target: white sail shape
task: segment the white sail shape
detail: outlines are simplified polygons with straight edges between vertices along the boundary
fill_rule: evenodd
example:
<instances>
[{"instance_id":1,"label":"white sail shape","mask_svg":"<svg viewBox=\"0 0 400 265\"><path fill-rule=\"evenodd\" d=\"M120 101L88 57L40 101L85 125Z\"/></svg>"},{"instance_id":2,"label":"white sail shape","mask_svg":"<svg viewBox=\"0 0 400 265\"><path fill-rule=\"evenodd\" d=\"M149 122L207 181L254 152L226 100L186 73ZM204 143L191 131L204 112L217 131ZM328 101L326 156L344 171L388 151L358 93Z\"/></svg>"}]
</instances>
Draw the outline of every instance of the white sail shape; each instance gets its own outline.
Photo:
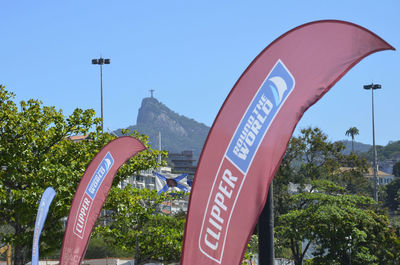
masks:
<instances>
[{"instance_id":1,"label":"white sail shape","mask_svg":"<svg viewBox=\"0 0 400 265\"><path fill-rule=\"evenodd\" d=\"M284 94L287 89L287 85L283 78L279 76L276 76L269 79L269 80L274 83L274 84L277 89L279 100L280 101L276 103L279 104L282 100Z\"/></svg>"},{"instance_id":2,"label":"white sail shape","mask_svg":"<svg viewBox=\"0 0 400 265\"><path fill-rule=\"evenodd\" d=\"M107 170L110 168L111 163L110 159L105 158L107 159L104 160L106 164Z\"/></svg>"}]
</instances>

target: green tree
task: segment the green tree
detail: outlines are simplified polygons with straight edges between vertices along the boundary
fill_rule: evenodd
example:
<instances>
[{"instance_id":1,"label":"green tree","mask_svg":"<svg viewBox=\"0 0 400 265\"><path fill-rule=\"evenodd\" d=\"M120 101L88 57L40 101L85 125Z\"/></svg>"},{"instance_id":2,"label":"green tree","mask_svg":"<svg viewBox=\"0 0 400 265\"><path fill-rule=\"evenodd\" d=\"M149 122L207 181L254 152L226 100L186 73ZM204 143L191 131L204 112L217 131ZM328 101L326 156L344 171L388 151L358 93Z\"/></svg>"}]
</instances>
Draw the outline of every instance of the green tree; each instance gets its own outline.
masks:
<instances>
[{"instance_id":1,"label":"green tree","mask_svg":"<svg viewBox=\"0 0 400 265\"><path fill-rule=\"evenodd\" d=\"M385 185L385 196L384 205L390 209L388 210L394 211L398 209L400 204L399 205L400 201L398 197L398 194L400 190L400 160L393 165L393 174L397 177L392 182L387 185Z\"/></svg>"},{"instance_id":2,"label":"green tree","mask_svg":"<svg viewBox=\"0 0 400 265\"><path fill-rule=\"evenodd\" d=\"M169 199L167 194L159 196L156 191L134 189L130 185L123 189L115 188L111 190L110 196L105 208L110 209L109 216L113 221L106 226L98 226L95 233L100 235L106 240L107 244L117 246L131 253L135 259L135 265L140 265L151 262L156 263L167 263L178 262L180 258L185 218L184 214L176 217L162 214L159 210L162 203Z\"/></svg>"},{"instance_id":3,"label":"green tree","mask_svg":"<svg viewBox=\"0 0 400 265\"><path fill-rule=\"evenodd\" d=\"M400 249L399 240L394 231L390 226L387 216L374 209L375 203L371 197L355 195L346 195L344 189L328 181L313 182L313 189L318 192L302 192L291 196L290 205L291 210L287 213L280 216L276 232L280 237L285 239L284 244L291 249L293 258L296 265L303 264L305 253L313 247L312 253L315 257L307 264L350 264L350 259L352 264L398 264L399 260L397 254Z\"/></svg>"},{"instance_id":4,"label":"green tree","mask_svg":"<svg viewBox=\"0 0 400 265\"><path fill-rule=\"evenodd\" d=\"M359 156L354 153L350 153L349 155L343 157L342 159L340 168L336 172L336 176L330 180L346 188L347 193L352 194L359 194L369 196L373 196L373 183L364 176L368 169L369 165L366 159Z\"/></svg>"},{"instance_id":5,"label":"green tree","mask_svg":"<svg viewBox=\"0 0 400 265\"><path fill-rule=\"evenodd\" d=\"M255 255L259 253L259 244L258 235L255 235L253 234L250 239L248 243L247 247L243 260L242 265L248 265L252 264L252 262L256 257Z\"/></svg>"},{"instance_id":6,"label":"green tree","mask_svg":"<svg viewBox=\"0 0 400 265\"><path fill-rule=\"evenodd\" d=\"M400 178L400 160L396 162L393 166L393 175L399 178Z\"/></svg>"},{"instance_id":7,"label":"green tree","mask_svg":"<svg viewBox=\"0 0 400 265\"><path fill-rule=\"evenodd\" d=\"M384 202L384 206L389 208L389 210L393 211L397 210L399 206L398 193L400 190L400 178L395 178L394 181L393 181L385 186L386 194Z\"/></svg>"},{"instance_id":8,"label":"green tree","mask_svg":"<svg viewBox=\"0 0 400 265\"><path fill-rule=\"evenodd\" d=\"M282 214L288 212L287 203L289 195L289 183L298 185L299 192L305 188L308 183L312 180L321 179L332 179L334 176L333 172L337 171L340 167L340 161L344 158L340 151L344 149L343 143L332 143L327 140L327 136L318 128L313 128L309 127L301 130L301 134L297 137L292 137L290 141L280 166L274 178L274 206L276 219Z\"/></svg>"},{"instance_id":9,"label":"green tree","mask_svg":"<svg viewBox=\"0 0 400 265\"><path fill-rule=\"evenodd\" d=\"M400 141L391 141L385 146L376 145L377 153L377 157L378 161L383 161L389 159L396 159L399 157L400 153ZM368 152L361 154L364 156L370 161L374 160L373 159L374 152L373 151L373 147L371 147L368 151Z\"/></svg>"},{"instance_id":10,"label":"green tree","mask_svg":"<svg viewBox=\"0 0 400 265\"><path fill-rule=\"evenodd\" d=\"M353 194L372 195L372 185L363 175L367 169L367 161L355 154L343 155L344 145L340 142L331 143L326 135L318 128L313 128L309 127L302 130L300 135L291 139L280 166L274 178L274 213L276 226L281 226L281 221L280 217L294 211L292 200L293 193L312 192L315 188L314 183L331 181L337 186L341 186L344 194ZM290 258L286 253L297 251L296 257L301 257L301 253L299 246L295 244L290 246L282 233L276 233L276 248L277 257ZM303 210L299 205L298 210ZM309 229L306 225L303 229Z\"/></svg>"},{"instance_id":11,"label":"green tree","mask_svg":"<svg viewBox=\"0 0 400 265\"><path fill-rule=\"evenodd\" d=\"M301 157L297 157L300 164L298 172L300 178L307 180L326 179L334 179L336 175L337 171L340 167L344 156L341 152L344 148L343 144L339 142L333 142L328 141L328 136L318 128L308 128L301 130L301 134L298 138L298 142L297 147L300 151Z\"/></svg>"},{"instance_id":12,"label":"green tree","mask_svg":"<svg viewBox=\"0 0 400 265\"><path fill-rule=\"evenodd\" d=\"M0 231L1 243L11 243L13 247L13 259L15 265L24 265L30 255L34 226L38 204L45 188L51 186L56 190L57 194L51 206L41 238L40 253L45 255L61 247L61 242L63 235L63 227L62 218L66 217L78 184L87 166L96 153L115 136L100 133L100 119L94 117L95 111L77 109L70 115L65 117L61 110L57 110L53 107L43 106L41 102L37 100L20 101L19 107L13 100L14 94L5 90L5 86L0 86L0 210L0 226L8 226L12 228L5 233ZM155 167L158 152L150 149L136 156L121 168L114 181L114 186L127 176L139 170ZM70 137L75 135L88 135L88 140L77 142L71 141ZM139 139L146 143L146 137L135 134Z\"/></svg>"},{"instance_id":13,"label":"green tree","mask_svg":"<svg viewBox=\"0 0 400 265\"><path fill-rule=\"evenodd\" d=\"M98 236L92 236L88 245L87 249L85 253L85 259L100 259L110 257L131 257L130 253L126 251L124 251L116 246L112 246L108 245L107 244L103 238ZM59 257L58 255L57 258Z\"/></svg>"},{"instance_id":14,"label":"green tree","mask_svg":"<svg viewBox=\"0 0 400 265\"><path fill-rule=\"evenodd\" d=\"M352 140L352 151L354 154L354 143L355 135L359 135L359 131L356 127L352 127L348 129L345 134L347 136L351 136Z\"/></svg>"},{"instance_id":15,"label":"green tree","mask_svg":"<svg viewBox=\"0 0 400 265\"><path fill-rule=\"evenodd\" d=\"M346 147L340 142L330 142L327 135L318 128L313 128L309 127L301 130L301 134L296 137L292 137L290 141L280 166L274 178L274 211L276 221L280 214L286 213L288 210L289 187L290 183L297 185L298 192L304 190L309 183L313 180L322 179L330 180L346 188L347 192L352 194L361 193L367 195L372 193L372 188L371 184L363 175L367 169L367 161L353 153L347 156L343 155L342 150Z\"/></svg>"}]
</instances>

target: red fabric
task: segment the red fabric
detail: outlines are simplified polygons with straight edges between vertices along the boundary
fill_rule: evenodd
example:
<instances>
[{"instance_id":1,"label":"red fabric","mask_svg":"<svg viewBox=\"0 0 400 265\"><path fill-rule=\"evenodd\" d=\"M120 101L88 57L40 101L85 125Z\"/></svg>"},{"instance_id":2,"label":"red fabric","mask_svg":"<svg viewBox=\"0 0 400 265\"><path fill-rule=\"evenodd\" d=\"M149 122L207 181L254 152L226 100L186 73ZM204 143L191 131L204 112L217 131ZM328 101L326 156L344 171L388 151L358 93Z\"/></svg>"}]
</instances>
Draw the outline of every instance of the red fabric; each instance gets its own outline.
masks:
<instances>
[{"instance_id":1,"label":"red fabric","mask_svg":"<svg viewBox=\"0 0 400 265\"><path fill-rule=\"evenodd\" d=\"M65 231L63 245L60 258L60 264L65 265L76 265L80 264L87 246L91 232L106 199L114 177L119 168L130 158L146 148L140 141L132 137L125 136L115 139L109 143L97 154L89 165L81 180L74 197L68 218L67 226Z\"/></svg>"},{"instance_id":2,"label":"red fabric","mask_svg":"<svg viewBox=\"0 0 400 265\"><path fill-rule=\"evenodd\" d=\"M314 22L297 27L278 38L259 54L242 75L233 88L222 107L212 127L202 152L192 188L188 216L185 231L182 257L181 265L240 264L249 238L253 231L265 203L269 186L280 163L296 125L306 110L317 101L348 71L363 58L375 52L394 48L369 30L347 22L327 20ZM294 79L293 90L288 94L260 142L248 168L238 166L228 156L230 143L235 141L236 131L239 125L246 121L245 113L254 99L259 100L258 91L263 85L264 80L269 80L271 71L279 61L283 63ZM254 116L248 119L249 124L254 120ZM271 107L274 101L270 100ZM265 121L261 116L260 121Z\"/></svg>"}]
</instances>

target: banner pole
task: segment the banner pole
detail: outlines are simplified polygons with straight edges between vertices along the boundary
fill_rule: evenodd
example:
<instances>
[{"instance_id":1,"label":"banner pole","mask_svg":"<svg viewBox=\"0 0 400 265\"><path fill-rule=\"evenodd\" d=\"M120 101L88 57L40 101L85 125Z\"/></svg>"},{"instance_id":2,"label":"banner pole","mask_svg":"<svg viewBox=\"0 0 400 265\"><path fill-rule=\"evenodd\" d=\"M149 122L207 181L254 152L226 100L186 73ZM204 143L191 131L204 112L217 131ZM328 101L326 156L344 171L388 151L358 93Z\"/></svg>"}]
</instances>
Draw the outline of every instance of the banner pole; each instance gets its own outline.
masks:
<instances>
[{"instance_id":1,"label":"banner pole","mask_svg":"<svg viewBox=\"0 0 400 265\"><path fill-rule=\"evenodd\" d=\"M268 193L267 197L267 201L261 214L258 221L259 248L259 265L275 265L274 240L274 225L273 202L273 182L271 182Z\"/></svg>"}]
</instances>

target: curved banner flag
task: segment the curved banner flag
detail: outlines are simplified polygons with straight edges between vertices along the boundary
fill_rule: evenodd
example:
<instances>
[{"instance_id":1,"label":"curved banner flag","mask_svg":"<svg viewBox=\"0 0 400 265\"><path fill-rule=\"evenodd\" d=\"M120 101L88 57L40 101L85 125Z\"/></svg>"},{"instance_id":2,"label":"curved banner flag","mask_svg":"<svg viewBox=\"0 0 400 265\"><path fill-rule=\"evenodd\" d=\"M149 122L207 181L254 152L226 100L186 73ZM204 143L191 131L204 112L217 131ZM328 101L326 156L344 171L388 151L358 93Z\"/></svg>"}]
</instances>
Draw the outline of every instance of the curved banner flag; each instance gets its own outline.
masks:
<instances>
[{"instance_id":1,"label":"curved banner flag","mask_svg":"<svg viewBox=\"0 0 400 265\"><path fill-rule=\"evenodd\" d=\"M229 265L240 264L248 240L255 226L266 201L268 188L278 168L296 125L305 111L327 92L341 77L363 58L376 51L395 49L372 32L357 25L342 21L325 20L306 24L291 30L274 41L258 55L238 80L221 108L208 136L200 158L193 184L185 232L181 265L200 264L204 265L219 264Z\"/></svg>"},{"instance_id":2,"label":"curved banner flag","mask_svg":"<svg viewBox=\"0 0 400 265\"><path fill-rule=\"evenodd\" d=\"M31 264L34 265L38 265L39 257L39 241L42 230L47 216L50 205L53 199L56 194L55 190L51 187L48 187L44 192L41 199L38 209L35 225L33 241L32 250L32 259Z\"/></svg>"},{"instance_id":3,"label":"curved banner flag","mask_svg":"<svg viewBox=\"0 0 400 265\"><path fill-rule=\"evenodd\" d=\"M69 213L66 230L64 236L63 246L61 251L60 262L61 265L79 265L86 249L91 232L105 201L112 184L113 179L119 168L130 158L146 148L140 141L132 137L126 136L115 139L107 144L94 158L89 165L80 182L74 197Z\"/></svg>"}]
</instances>

